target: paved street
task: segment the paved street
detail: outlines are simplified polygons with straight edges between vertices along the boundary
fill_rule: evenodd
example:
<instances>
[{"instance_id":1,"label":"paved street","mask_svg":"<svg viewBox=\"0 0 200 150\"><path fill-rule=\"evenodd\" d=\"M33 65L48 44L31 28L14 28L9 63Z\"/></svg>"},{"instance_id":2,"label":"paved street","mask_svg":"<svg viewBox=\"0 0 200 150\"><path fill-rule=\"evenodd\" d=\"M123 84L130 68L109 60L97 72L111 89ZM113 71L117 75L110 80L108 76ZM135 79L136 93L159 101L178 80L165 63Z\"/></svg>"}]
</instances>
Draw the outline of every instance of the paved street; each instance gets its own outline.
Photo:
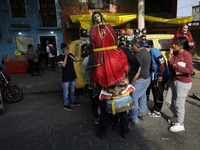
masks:
<instances>
[{"instance_id":1,"label":"paved street","mask_svg":"<svg viewBox=\"0 0 200 150\"><path fill-rule=\"evenodd\" d=\"M76 96L78 101L83 105L79 107L73 107L73 111L69 112L64 110L63 107L62 88L59 83L59 78L61 74L61 70L60 67L54 75L49 73L40 77L31 78L29 74L11 74L12 83L16 83L24 92L23 100L18 103L12 104L5 104L5 113L0 116L0 149L5 150L76 150L80 149L84 150L88 149L125 150L178 150L176 149L185 150L198 150L200 146L200 116L199 118L200 110L200 100L194 99L192 97L192 93L200 92L199 88L200 86L200 74L199 63L196 63L196 70L195 68L196 75L193 76L193 85L186 100L186 107L185 126L186 130L183 132L173 133L168 130L169 125L166 120L173 115L172 114L164 103L162 111L162 118L152 118L146 117L145 121L141 121L138 127L130 126L131 133L127 139L122 139L119 130L108 130L107 139L105 140L101 140L95 135L98 125L95 126L90 103L85 104L82 89L76 90ZM152 94L149 103L149 107L153 107Z\"/></svg>"}]
</instances>

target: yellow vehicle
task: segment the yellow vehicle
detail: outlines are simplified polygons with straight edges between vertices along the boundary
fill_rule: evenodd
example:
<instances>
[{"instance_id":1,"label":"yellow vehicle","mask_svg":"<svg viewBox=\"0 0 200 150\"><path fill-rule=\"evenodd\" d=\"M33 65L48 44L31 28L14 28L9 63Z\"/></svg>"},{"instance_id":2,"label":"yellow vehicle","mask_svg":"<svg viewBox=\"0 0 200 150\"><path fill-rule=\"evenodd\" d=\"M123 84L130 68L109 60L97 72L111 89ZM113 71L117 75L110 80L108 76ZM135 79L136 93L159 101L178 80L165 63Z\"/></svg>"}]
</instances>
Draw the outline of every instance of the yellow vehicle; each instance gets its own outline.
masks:
<instances>
[{"instance_id":1,"label":"yellow vehicle","mask_svg":"<svg viewBox=\"0 0 200 150\"><path fill-rule=\"evenodd\" d=\"M81 88L83 88L86 83L85 76L86 75L81 74L81 67L83 59L81 56L81 44L80 40L76 40L72 42L71 41L69 48L69 53L72 53L78 60L78 62L76 64L74 61L74 66L77 77L77 79L75 81L75 87L76 89ZM169 50L171 46L174 35L172 34L150 34L145 36L147 40L152 40L154 44L154 47L160 50L164 56L167 61Z\"/></svg>"},{"instance_id":2,"label":"yellow vehicle","mask_svg":"<svg viewBox=\"0 0 200 150\"><path fill-rule=\"evenodd\" d=\"M75 87L76 89L81 88L83 88L86 83L85 76L86 75L81 74L81 67L83 59L81 56L81 44L80 40L76 40L72 42L71 42L69 46L69 53L72 53L78 60L77 64L75 61L74 63L74 67L77 77L77 79L75 79Z\"/></svg>"},{"instance_id":3,"label":"yellow vehicle","mask_svg":"<svg viewBox=\"0 0 200 150\"><path fill-rule=\"evenodd\" d=\"M154 44L154 47L160 50L165 58L165 60L167 60L170 48L171 48L172 41L174 37L174 35L172 34L148 34L150 35L146 35L146 39L148 40L152 40Z\"/></svg>"}]
</instances>

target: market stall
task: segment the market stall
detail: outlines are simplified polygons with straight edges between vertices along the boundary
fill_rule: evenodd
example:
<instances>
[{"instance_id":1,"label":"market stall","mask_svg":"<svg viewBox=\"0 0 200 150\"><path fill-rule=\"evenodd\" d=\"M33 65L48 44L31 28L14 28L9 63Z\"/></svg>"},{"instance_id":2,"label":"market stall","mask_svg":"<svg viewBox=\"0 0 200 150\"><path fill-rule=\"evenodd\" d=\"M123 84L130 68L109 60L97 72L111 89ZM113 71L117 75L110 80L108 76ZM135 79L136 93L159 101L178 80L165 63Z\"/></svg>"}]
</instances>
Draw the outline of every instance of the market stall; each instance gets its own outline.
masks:
<instances>
[{"instance_id":1,"label":"market stall","mask_svg":"<svg viewBox=\"0 0 200 150\"><path fill-rule=\"evenodd\" d=\"M8 73L26 73L26 63L25 56L23 55L21 56L4 56L5 66L7 74Z\"/></svg>"}]
</instances>

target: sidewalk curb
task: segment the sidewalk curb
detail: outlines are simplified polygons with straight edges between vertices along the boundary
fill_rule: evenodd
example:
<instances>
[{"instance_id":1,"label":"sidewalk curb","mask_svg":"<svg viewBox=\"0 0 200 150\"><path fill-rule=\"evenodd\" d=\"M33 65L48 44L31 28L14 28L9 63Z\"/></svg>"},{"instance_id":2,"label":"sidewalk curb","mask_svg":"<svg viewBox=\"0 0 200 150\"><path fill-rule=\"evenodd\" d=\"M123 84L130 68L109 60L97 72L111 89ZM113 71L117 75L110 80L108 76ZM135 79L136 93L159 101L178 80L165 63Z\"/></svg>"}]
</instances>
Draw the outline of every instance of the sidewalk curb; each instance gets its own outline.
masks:
<instances>
[{"instance_id":1,"label":"sidewalk curb","mask_svg":"<svg viewBox=\"0 0 200 150\"><path fill-rule=\"evenodd\" d=\"M37 89L39 88L35 89L34 88L32 89L22 89L24 88L20 89L23 91L23 94L35 94L50 93L58 93L62 92L62 86L54 88L49 88Z\"/></svg>"}]
</instances>

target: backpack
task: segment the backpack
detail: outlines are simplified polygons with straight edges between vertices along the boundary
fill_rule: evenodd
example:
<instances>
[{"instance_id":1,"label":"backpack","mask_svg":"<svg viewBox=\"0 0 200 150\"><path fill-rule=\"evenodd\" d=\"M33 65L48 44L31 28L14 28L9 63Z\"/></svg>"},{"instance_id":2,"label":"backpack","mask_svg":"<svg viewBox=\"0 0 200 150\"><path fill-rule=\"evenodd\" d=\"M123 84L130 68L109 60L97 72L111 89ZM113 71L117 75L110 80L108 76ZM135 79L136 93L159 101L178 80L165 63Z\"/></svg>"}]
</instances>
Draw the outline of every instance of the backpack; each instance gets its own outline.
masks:
<instances>
[{"instance_id":1,"label":"backpack","mask_svg":"<svg viewBox=\"0 0 200 150\"><path fill-rule=\"evenodd\" d=\"M55 50L53 46L49 45L48 46L50 50L50 53L53 55L55 55Z\"/></svg>"}]
</instances>

